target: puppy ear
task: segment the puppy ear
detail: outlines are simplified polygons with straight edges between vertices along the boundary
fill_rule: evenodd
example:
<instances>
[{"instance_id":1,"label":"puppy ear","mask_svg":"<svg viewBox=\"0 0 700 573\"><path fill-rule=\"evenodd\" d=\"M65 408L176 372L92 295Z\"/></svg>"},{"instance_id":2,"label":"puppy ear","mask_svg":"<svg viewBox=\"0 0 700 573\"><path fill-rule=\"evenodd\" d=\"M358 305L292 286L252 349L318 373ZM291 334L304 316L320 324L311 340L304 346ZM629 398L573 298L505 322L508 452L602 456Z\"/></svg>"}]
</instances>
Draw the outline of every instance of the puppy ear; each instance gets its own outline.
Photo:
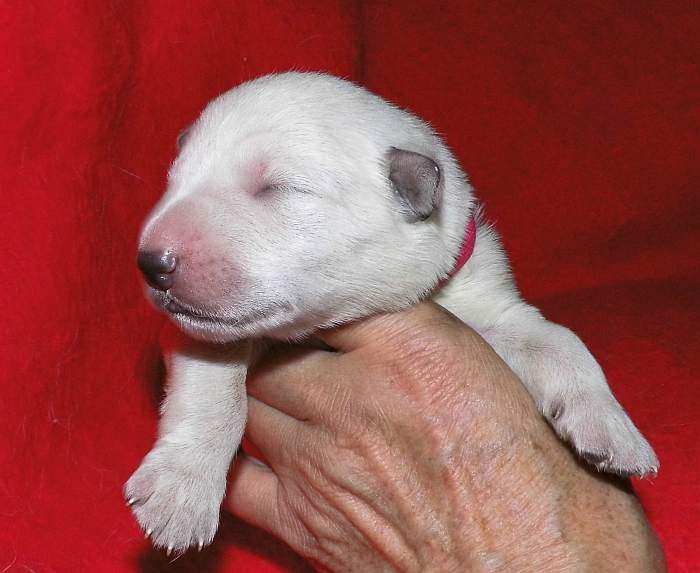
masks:
<instances>
[{"instance_id":1,"label":"puppy ear","mask_svg":"<svg viewBox=\"0 0 700 573\"><path fill-rule=\"evenodd\" d=\"M439 188L441 176L439 165L433 160L422 154L392 147L387 154L389 169L389 178L400 199L407 209L412 221L422 221L428 218L436 207L439 199Z\"/></svg>"},{"instance_id":2,"label":"puppy ear","mask_svg":"<svg viewBox=\"0 0 700 573\"><path fill-rule=\"evenodd\" d=\"M181 131L176 140L176 142L178 150L181 150L185 144L189 135L190 131L190 127L187 128Z\"/></svg>"}]
</instances>

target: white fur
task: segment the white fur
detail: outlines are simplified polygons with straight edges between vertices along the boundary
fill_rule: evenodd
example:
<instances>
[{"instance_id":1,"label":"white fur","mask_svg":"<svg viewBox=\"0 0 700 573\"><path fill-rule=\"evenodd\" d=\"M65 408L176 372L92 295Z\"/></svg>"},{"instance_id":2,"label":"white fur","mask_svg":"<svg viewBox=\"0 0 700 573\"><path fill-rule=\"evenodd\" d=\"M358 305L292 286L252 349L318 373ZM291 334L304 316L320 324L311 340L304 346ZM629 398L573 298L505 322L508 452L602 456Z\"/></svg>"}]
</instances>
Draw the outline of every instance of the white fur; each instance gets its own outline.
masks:
<instances>
[{"instance_id":1,"label":"white fur","mask_svg":"<svg viewBox=\"0 0 700 573\"><path fill-rule=\"evenodd\" d=\"M557 432L600 469L625 475L654 473L659 465L654 453L611 394L601 370L582 342L570 330L546 321L536 309L521 301L496 232L481 220L472 189L452 153L425 122L351 83L323 74L289 73L267 76L239 86L211 102L193 126L170 173L168 190L143 228L141 249L175 251L178 261L173 287L166 293L149 288L150 296L188 336L210 342L234 342L261 338L302 339L316 329L349 321L377 312L400 310L431 296L479 332L519 376ZM198 342L195 350L177 350L169 368L170 384L159 441L126 486L126 495L144 529L151 530L155 544L182 552L190 546L210 542L216 528L226 474L245 423L244 379L249 356L239 349L227 356L211 354ZM385 154L393 147L424 154L439 164L441 175L439 207L427 221L408 221L389 179ZM465 267L442 288L437 285L451 272L471 216L477 217L478 231L475 252ZM172 300L185 312L166 311Z\"/></svg>"}]
</instances>

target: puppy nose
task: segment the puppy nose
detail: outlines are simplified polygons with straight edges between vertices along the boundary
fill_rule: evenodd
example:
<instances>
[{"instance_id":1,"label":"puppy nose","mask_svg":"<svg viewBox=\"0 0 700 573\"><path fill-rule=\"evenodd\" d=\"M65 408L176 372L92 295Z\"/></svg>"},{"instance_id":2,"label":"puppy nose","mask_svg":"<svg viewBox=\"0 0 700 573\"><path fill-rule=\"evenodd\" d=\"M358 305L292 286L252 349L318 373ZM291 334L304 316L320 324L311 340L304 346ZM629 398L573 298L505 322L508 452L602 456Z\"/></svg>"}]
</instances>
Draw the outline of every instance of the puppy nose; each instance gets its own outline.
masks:
<instances>
[{"instance_id":1,"label":"puppy nose","mask_svg":"<svg viewBox=\"0 0 700 573\"><path fill-rule=\"evenodd\" d=\"M138 253L137 262L139 268L144 275L148 284L157 289L165 291L171 288L173 283L173 273L177 264L177 260L175 254L167 250L165 251L141 251Z\"/></svg>"}]
</instances>

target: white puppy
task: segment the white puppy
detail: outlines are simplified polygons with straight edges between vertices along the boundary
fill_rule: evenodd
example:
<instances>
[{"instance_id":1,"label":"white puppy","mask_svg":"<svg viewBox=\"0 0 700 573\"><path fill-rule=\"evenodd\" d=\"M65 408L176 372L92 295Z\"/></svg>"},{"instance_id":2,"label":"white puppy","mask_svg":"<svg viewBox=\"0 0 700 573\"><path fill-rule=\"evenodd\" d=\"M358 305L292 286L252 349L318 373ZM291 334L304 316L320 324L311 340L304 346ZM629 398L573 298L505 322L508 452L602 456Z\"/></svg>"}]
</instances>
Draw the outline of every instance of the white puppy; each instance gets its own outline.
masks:
<instances>
[{"instance_id":1,"label":"white puppy","mask_svg":"<svg viewBox=\"0 0 700 573\"><path fill-rule=\"evenodd\" d=\"M317 330L379 312L397 311L429 297L462 319L483 336L522 380L542 412L560 436L599 469L624 475L656 473L659 460L611 393L599 365L574 333L545 319L519 296L496 232L482 221L473 190L453 154L425 122L351 83L323 74L288 73L268 76L243 84L215 99L180 139L181 151L170 172L168 190L144 226L138 261L149 283L149 296L193 341L165 356L170 381L158 441L125 487L125 495L138 520L155 545L179 552L210 543L217 529L228 469L243 434L246 417L245 376L258 339L300 340Z\"/></svg>"}]
</instances>

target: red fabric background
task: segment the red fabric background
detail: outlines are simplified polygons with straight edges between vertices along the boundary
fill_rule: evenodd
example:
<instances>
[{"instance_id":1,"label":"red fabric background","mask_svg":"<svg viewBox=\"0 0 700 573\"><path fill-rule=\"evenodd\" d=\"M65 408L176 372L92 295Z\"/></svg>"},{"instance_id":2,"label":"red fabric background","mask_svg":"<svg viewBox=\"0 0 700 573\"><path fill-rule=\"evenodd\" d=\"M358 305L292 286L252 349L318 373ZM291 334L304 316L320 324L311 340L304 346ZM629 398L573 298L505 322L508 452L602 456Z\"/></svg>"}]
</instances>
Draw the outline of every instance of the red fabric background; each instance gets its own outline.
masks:
<instances>
[{"instance_id":1,"label":"red fabric background","mask_svg":"<svg viewBox=\"0 0 700 573\"><path fill-rule=\"evenodd\" d=\"M663 463L659 479L636 486L665 545L672 571L700 571L698 447L700 396L696 380L700 364L699 318L700 172L697 156L700 16L694 2L449 2L383 2L215 1L114 0L99 2L7 2L2 7L2 136L0 140L0 310L0 572L269 571L305 570L302 562L270 538L227 517L217 544L200 556L185 556L167 568L167 559L149 550L121 498L121 486L153 442L160 389L156 336L160 320L143 300L134 261L138 225L162 191L176 136L209 99L238 82L266 72L293 68L324 70L355 79L429 119L456 150L502 233L523 292L552 318L575 328L600 359L618 396L657 449Z\"/></svg>"}]
</instances>

